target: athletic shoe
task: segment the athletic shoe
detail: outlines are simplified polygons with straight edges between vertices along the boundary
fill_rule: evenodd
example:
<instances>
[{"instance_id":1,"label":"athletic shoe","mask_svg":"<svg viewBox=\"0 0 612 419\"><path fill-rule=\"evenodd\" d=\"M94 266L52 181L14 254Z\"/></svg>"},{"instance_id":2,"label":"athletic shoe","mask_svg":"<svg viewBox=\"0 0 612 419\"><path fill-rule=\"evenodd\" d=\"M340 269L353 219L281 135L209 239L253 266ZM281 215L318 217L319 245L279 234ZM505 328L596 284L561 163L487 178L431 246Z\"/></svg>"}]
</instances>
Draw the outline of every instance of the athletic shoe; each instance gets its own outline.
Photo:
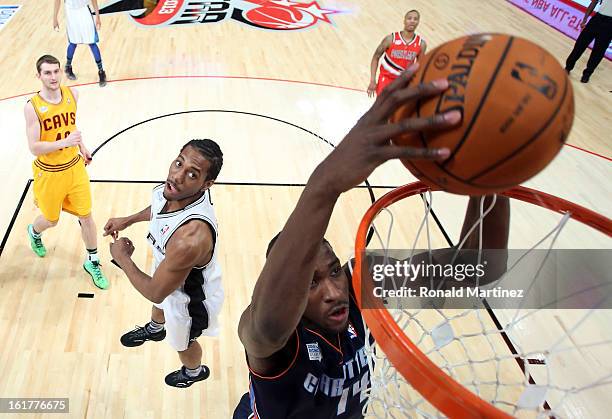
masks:
<instances>
[{"instance_id":1,"label":"athletic shoe","mask_svg":"<svg viewBox=\"0 0 612 419\"><path fill-rule=\"evenodd\" d=\"M101 270L100 266L100 262L87 260L83 265L83 267L85 270L91 277L95 286L103 290L109 288L109 283L107 279Z\"/></svg>"},{"instance_id":2,"label":"athletic shoe","mask_svg":"<svg viewBox=\"0 0 612 419\"><path fill-rule=\"evenodd\" d=\"M76 80L77 78L75 74L73 73L72 66L70 65L66 65L65 68L65 73L68 79L72 80Z\"/></svg>"},{"instance_id":3,"label":"athletic shoe","mask_svg":"<svg viewBox=\"0 0 612 419\"><path fill-rule=\"evenodd\" d=\"M104 70L100 70L98 71L99 79L99 85L100 87L104 87L107 83L106 76L106 74Z\"/></svg>"},{"instance_id":4,"label":"athletic shoe","mask_svg":"<svg viewBox=\"0 0 612 419\"><path fill-rule=\"evenodd\" d=\"M175 371L169 374L165 378L165 383L170 386L181 388L185 388L190 386L194 383L198 381L202 381L209 377L210 371L206 365L202 365L202 370L197 376L193 377L188 376L186 371L186 367L182 366L180 370Z\"/></svg>"},{"instance_id":5,"label":"athletic shoe","mask_svg":"<svg viewBox=\"0 0 612 419\"><path fill-rule=\"evenodd\" d=\"M149 332L147 328L148 324L143 327L137 326L133 331L128 332L121 337L120 340L123 345L127 347L134 347L142 345L146 341L159 341L163 340L166 336L166 330L164 329L158 332L154 333Z\"/></svg>"},{"instance_id":6,"label":"athletic shoe","mask_svg":"<svg viewBox=\"0 0 612 419\"><path fill-rule=\"evenodd\" d=\"M40 234L37 238L34 234L33 225L31 224L27 226L28 236L32 250L34 251L37 256L42 257L46 256L46 248L44 247Z\"/></svg>"}]
</instances>

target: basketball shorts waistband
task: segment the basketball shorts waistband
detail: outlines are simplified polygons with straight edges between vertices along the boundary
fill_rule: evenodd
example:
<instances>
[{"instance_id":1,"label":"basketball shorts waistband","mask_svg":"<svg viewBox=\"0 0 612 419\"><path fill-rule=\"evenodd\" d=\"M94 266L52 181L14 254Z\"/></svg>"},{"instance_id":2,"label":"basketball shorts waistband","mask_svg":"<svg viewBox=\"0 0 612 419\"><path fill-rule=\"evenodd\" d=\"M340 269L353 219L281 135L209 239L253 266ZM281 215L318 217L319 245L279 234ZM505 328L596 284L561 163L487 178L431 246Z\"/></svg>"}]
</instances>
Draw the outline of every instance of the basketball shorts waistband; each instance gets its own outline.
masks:
<instances>
[{"instance_id":1,"label":"basketball shorts waistband","mask_svg":"<svg viewBox=\"0 0 612 419\"><path fill-rule=\"evenodd\" d=\"M35 166L44 171L51 172L60 172L69 169L77 164L82 156L78 155L73 158L73 159L66 163L58 165L51 165L44 163L37 158L34 162Z\"/></svg>"}]
</instances>

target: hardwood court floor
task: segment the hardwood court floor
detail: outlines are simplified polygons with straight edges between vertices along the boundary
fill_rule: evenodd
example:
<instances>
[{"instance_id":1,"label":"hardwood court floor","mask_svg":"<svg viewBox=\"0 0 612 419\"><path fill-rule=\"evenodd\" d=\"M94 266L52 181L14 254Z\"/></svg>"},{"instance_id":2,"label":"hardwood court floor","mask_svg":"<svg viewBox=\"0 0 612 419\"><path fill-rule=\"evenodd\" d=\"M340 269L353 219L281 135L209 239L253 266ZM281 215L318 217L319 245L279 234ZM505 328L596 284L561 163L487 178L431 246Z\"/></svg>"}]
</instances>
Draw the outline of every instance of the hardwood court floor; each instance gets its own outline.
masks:
<instances>
[{"instance_id":1,"label":"hardwood court floor","mask_svg":"<svg viewBox=\"0 0 612 419\"><path fill-rule=\"evenodd\" d=\"M248 303L269 239L280 230L299 195L300 187L215 185L213 199L222 228L219 259L223 267L226 298L222 313L222 332L219 338L201 338L205 362L212 370L209 380L186 389L174 389L163 384L164 375L180 367L177 355L165 342L149 343L137 348L124 348L118 338L137 324L143 325L149 318L151 305L135 290L119 269L107 262L104 267L112 286L107 292L96 289L82 269L82 255L78 225L67 217L61 220L59 227L45 235L48 256L36 259L21 235L34 212L33 206L26 202L19 214L0 267L0 338L4 348L0 355L0 368L4 377L0 382L0 396L5 397L69 397L71 417L134 417L169 418L196 417L215 418L228 417L248 385L243 349L237 337L236 329L241 312ZM103 197L94 208L100 219L137 212L148 204L152 183L111 183L103 182L93 184L94 196ZM367 190L359 189L344 196L333 217L330 238L341 258L350 253L353 229L369 201ZM140 223L129 228L124 234L135 242L134 261L148 273L153 258L146 242L147 223ZM102 261L110 260L106 238L99 245ZM94 298L77 298L78 293L91 293Z\"/></svg>"},{"instance_id":2,"label":"hardwood court floor","mask_svg":"<svg viewBox=\"0 0 612 419\"><path fill-rule=\"evenodd\" d=\"M450 39L469 33L492 31L519 35L543 45L562 63L573 46L572 40L502 0L485 1L475 0L454 1L400 0L323 0L318 3L324 8L342 11L331 15L332 25L321 21L309 30L284 33L257 30L228 20L217 24L187 25L150 29L135 24L124 14L103 15L100 43L103 58L110 80L129 78L186 75L208 75L277 78L342 86L365 90L369 79L369 65L372 53L382 38L390 32L401 29L403 13L412 8L420 10L422 15L419 30L427 40L430 48ZM0 67L0 99L38 90L39 85L34 76L34 61L44 53L51 53L63 59L65 55L64 13L60 13L60 32L53 32L51 26L52 2L29 2L22 0L2 0L1 4L21 4L22 8L0 34L5 49ZM608 156L612 155L612 148L606 139L610 122L607 110L610 106L610 74L612 63L604 59L588 85L574 84L578 111L575 130L569 139L570 143ZM73 65L79 77L78 84L96 81L96 69L87 47L78 47ZM584 55L575 68L581 69L588 57Z\"/></svg>"}]
</instances>

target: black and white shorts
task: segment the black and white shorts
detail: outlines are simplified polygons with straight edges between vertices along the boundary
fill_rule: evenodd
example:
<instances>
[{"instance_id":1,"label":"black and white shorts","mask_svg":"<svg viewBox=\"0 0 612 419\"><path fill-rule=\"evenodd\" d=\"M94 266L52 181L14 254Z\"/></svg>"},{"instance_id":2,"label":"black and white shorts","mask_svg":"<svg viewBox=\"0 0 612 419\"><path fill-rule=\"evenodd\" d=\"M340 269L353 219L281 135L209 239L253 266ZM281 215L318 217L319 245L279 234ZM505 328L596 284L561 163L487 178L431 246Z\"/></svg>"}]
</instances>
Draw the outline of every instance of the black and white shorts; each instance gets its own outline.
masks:
<instances>
[{"instance_id":1,"label":"black and white shorts","mask_svg":"<svg viewBox=\"0 0 612 419\"><path fill-rule=\"evenodd\" d=\"M154 305L158 308L163 310L165 319L166 338L172 347L177 351L183 351L187 349L190 343L200 336L217 336L219 331L218 318L223 300L223 291L219 290L216 295L207 295L206 301L200 302L191 302L189 296L181 290L177 288L173 293L166 297L162 303Z\"/></svg>"}]
</instances>

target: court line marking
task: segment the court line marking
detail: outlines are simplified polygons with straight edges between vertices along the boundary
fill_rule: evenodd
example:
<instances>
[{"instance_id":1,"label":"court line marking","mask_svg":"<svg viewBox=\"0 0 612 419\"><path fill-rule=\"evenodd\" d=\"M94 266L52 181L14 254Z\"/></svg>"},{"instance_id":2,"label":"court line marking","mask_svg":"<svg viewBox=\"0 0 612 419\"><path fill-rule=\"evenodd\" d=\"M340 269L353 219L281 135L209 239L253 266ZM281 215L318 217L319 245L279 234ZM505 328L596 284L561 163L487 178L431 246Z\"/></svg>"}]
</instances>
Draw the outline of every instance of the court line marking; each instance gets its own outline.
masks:
<instances>
[{"instance_id":1,"label":"court line marking","mask_svg":"<svg viewBox=\"0 0 612 419\"><path fill-rule=\"evenodd\" d=\"M261 77L235 76L209 75L175 75L173 76L154 76L134 78L128 78L112 80L108 80L107 83L117 83L121 82L145 80L166 79L217 79L255 80L256 81L268 81L286 83L301 84L339 89L357 92L365 93L366 90L350 87L322 83L285 79ZM612 162L612 158L599 154L593 151L569 144L565 143L564 146L568 146L582 151L588 154L605 159ZM35 94L37 91L36 91L0 98L0 102L12 99ZM76 87L93 85L97 85L98 82L80 83L68 86L71 87Z\"/></svg>"},{"instance_id":2,"label":"court line marking","mask_svg":"<svg viewBox=\"0 0 612 419\"><path fill-rule=\"evenodd\" d=\"M170 76L156 76L138 77L109 80L107 80L107 83L116 83L130 81L150 80L161 79L181 79L185 78L190 79L228 79L245 80L268 81L287 83L312 85L314 86L327 87L364 93L366 93L366 90L344 86L321 83L297 80L284 79L267 77L231 76L214 75L174 75ZM24 93L2 98L0 98L0 102L11 99L34 94L39 91L34 91L32 92ZM99 82L90 82L85 83L65 85L69 87L76 87L93 85L97 85Z\"/></svg>"},{"instance_id":3,"label":"court line marking","mask_svg":"<svg viewBox=\"0 0 612 419\"><path fill-rule=\"evenodd\" d=\"M17 218L20 212L28 192L33 181L33 179L28 179L18 203L14 211L4 236L0 244L0 259L2 255ZM249 186L272 187L305 187L305 184L301 183L274 183L252 182L215 182L216 185L233 186ZM90 183L101 183L136 184L159 184L164 183L164 181L156 180L124 180L102 179L91 179ZM356 189L393 189L398 186L376 185L358 185Z\"/></svg>"}]
</instances>

